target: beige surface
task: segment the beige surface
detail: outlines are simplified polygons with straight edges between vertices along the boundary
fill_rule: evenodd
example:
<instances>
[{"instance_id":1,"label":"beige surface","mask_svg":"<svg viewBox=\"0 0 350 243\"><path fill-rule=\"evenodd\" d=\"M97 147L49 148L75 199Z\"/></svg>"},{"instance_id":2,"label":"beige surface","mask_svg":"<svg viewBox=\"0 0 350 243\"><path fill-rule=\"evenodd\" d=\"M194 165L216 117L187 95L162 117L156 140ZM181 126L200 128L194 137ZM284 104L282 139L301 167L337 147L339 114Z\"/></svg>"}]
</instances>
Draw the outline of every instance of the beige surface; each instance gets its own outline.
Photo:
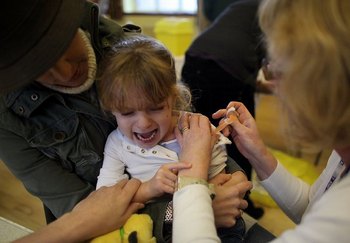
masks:
<instances>
[{"instance_id":1,"label":"beige surface","mask_svg":"<svg viewBox=\"0 0 350 243\"><path fill-rule=\"evenodd\" d=\"M0 176L1 180L0 187L0 216L33 230L36 230L45 224L44 214L41 202L36 198L32 196L26 191L21 182L14 177L9 171L4 164L0 160Z\"/></svg>"},{"instance_id":2,"label":"beige surface","mask_svg":"<svg viewBox=\"0 0 350 243\"><path fill-rule=\"evenodd\" d=\"M0 217L0 242L3 243L7 242L11 242L19 238L31 233L33 231L15 223L4 218Z\"/></svg>"}]
</instances>

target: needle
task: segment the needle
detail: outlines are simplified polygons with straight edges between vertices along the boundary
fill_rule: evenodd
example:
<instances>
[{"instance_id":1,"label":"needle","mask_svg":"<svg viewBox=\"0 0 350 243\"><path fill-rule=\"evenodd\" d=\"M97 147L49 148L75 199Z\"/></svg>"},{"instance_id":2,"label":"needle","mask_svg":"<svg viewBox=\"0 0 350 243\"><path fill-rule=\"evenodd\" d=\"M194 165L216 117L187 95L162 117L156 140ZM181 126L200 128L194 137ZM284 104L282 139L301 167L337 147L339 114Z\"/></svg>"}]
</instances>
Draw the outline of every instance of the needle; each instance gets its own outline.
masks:
<instances>
[{"instance_id":1,"label":"needle","mask_svg":"<svg viewBox=\"0 0 350 243\"><path fill-rule=\"evenodd\" d=\"M222 123L215 129L215 133L217 133L221 131L227 126L237 119L239 114L238 113L234 107L230 107L232 108L228 109L226 117Z\"/></svg>"}]
</instances>

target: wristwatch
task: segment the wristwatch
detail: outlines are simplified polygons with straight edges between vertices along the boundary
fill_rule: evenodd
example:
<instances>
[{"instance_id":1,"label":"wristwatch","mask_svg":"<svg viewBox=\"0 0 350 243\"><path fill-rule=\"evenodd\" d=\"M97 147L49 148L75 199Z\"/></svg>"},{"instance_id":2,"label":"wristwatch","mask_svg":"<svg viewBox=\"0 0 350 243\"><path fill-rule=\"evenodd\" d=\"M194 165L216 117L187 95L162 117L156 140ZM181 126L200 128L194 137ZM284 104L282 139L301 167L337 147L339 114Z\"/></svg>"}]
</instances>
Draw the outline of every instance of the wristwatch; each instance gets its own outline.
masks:
<instances>
[{"instance_id":1,"label":"wristwatch","mask_svg":"<svg viewBox=\"0 0 350 243\"><path fill-rule=\"evenodd\" d=\"M184 187L189 185L198 184L205 185L209 190L210 196L213 200L215 197L215 191L214 184L210 183L209 184L206 180L198 178L185 176L178 176L176 191L180 190Z\"/></svg>"}]
</instances>

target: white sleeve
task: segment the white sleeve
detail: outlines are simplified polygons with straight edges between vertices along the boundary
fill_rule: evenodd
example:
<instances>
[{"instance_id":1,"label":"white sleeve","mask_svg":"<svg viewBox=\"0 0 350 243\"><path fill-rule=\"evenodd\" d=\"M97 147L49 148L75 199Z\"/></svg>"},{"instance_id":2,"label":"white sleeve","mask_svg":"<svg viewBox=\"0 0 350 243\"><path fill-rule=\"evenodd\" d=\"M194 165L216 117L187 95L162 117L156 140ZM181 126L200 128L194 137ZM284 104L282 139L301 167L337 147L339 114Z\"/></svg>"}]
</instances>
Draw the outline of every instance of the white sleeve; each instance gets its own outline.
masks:
<instances>
[{"instance_id":1,"label":"white sleeve","mask_svg":"<svg viewBox=\"0 0 350 243\"><path fill-rule=\"evenodd\" d=\"M303 214L308 205L309 201L309 196L310 186L299 178L296 177L289 173L279 162L274 172L266 179L260 182L262 185L269 193L279 206L295 223L299 223Z\"/></svg>"},{"instance_id":2,"label":"white sleeve","mask_svg":"<svg viewBox=\"0 0 350 243\"><path fill-rule=\"evenodd\" d=\"M311 242L324 243L334 242L341 243L349 243L349 237L350 213L349 206L350 196L349 192L350 186L350 177L348 174L345 179L344 177L340 182L335 184L322 195L307 211L303 217L301 223L291 230L285 232L272 243L307 243Z\"/></svg>"},{"instance_id":3,"label":"white sleeve","mask_svg":"<svg viewBox=\"0 0 350 243\"><path fill-rule=\"evenodd\" d=\"M221 242L217 235L215 226L213 209L212 208L212 201L209 194L209 190L205 185L195 184L186 186L174 194L173 201L174 212L173 223L173 237L172 242L177 243L206 243Z\"/></svg>"},{"instance_id":4,"label":"white sleeve","mask_svg":"<svg viewBox=\"0 0 350 243\"><path fill-rule=\"evenodd\" d=\"M119 156L118 151L122 149L121 146L118 146L118 141L115 136L115 132L112 132L109 136L106 143L104 153L104 158L102 167L99 174L97 182L96 189L98 189L103 186L110 186L114 185L123 179L127 179L128 175L125 172L125 167L124 163L120 160Z\"/></svg>"},{"instance_id":5,"label":"white sleeve","mask_svg":"<svg viewBox=\"0 0 350 243\"><path fill-rule=\"evenodd\" d=\"M227 159L228 155L227 154L226 145L231 144L233 143L227 138L220 133L220 135L219 139L213 148L212 153L211 161L208 174L209 178L210 179L211 179L222 171L226 166Z\"/></svg>"}]
</instances>

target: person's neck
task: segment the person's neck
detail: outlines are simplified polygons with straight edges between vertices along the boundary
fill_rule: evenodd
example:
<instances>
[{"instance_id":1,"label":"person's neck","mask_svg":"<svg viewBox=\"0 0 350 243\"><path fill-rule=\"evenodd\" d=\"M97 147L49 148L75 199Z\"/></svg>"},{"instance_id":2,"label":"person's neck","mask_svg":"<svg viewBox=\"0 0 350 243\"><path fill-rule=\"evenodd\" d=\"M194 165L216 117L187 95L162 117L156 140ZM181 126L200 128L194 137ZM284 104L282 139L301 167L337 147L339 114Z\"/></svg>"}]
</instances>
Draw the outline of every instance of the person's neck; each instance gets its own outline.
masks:
<instances>
[{"instance_id":1,"label":"person's neck","mask_svg":"<svg viewBox=\"0 0 350 243\"><path fill-rule=\"evenodd\" d=\"M345 167L345 170L343 171L348 171L350 167L350 146L345 146L347 147L337 148L334 150L339 154L341 158L344 163Z\"/></svg>"}]
</instances>

